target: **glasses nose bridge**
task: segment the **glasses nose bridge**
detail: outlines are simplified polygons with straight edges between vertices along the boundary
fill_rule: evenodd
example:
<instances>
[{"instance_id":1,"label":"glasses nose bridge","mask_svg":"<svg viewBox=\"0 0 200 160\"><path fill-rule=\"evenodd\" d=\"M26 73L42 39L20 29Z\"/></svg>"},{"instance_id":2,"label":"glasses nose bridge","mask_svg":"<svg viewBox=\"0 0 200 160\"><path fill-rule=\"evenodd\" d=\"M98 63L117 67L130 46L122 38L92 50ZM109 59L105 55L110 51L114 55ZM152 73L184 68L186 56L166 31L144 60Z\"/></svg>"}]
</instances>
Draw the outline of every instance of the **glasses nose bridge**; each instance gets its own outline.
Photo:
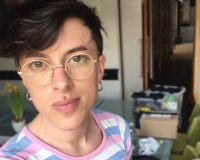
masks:
<instances>
[{"instance_id":1,"label":"glasses nose bridge","mask_svg":"<svg viewBox=\"0 0 200 160\"><path fill-rule=\"evenodd\" d=\"M65 66L63 65L59 65L51 67L52 74L51 77L52 78L53 78L54 71L55 68L63 68ZM52 80L52 84L53 83L53 79ZM64 69L65 71L65 68Z\"/></svg>"},{"instance_id":2,"label":"glasses nose bridge","mask_svg":"<svg viewBox=\"0 0 200 160\"><path fill-rule=\"evenodd\" d=\"M52 67L51 66L52 75L52 77L54 73L54 69L57 68L63 68L63 66L65 71L66 70L64 66L64 65L57 65Z\"/></svg>"},{"instance_id":3,"label":"glasses nose bridge","mask_svg":"<svg viewBox=\"0 0 200 160\"><path fill-rule=\"evenodd\" d=\"M63 68L65 66L63 65L59 65L51 67L52 68L52 72L53 72L55 68Z\"/></svg>"}]
</instances>

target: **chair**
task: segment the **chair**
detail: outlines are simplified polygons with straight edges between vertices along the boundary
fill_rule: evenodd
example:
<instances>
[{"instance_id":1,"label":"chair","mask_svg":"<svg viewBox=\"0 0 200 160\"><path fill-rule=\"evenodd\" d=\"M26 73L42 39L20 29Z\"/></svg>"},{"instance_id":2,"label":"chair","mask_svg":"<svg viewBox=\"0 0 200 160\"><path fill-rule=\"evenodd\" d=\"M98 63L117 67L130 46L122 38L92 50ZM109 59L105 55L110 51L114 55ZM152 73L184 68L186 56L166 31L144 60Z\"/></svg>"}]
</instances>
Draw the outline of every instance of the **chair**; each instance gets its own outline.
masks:
<instances>
[{"instance_id":1,"label":"chair","mask_svg":"<svg viewBox=\"0 0 200 160\"><path fill-rule=\"evenodd\" d=\"M177 140L176 138L173 142L172 151L172 153L178 154L182 154L182 152L183 152L186 145L186 142L189 141L189 144L194 147L199 140L200 142L200 116L193 118L192 124L191 124L187 134L182 133L178 133Z\"/></svg>"},{"instance_id":2,"label":"chair","mask_svg":"<svg viewBox=\"0 0 200 160\"><path fill-rule=\"evenodd\" d=\"M200 104L198 103L196 103L191 114L188 122L190 123L188 124L191 124L194 117L196 117L200 115Z\"/></svg>"},{"instance_id":3,"label":"chair","mask_svg":"<svg viewBox=\"0 0 200 160\"><path fill-rule=\"evenodd\" d=\"M198 146L197 144L195 148L189 145L186 145L186 146L182 155L175 154L171 154L170 159L171 160L191 160L197 158L199 158L199 154L198 156L200 149L199 151L200 147L200 142L198 142ZM197 150L198 152L198 153L196 152Z\"/></svg>"},{"instance_id":4,"label":"chair","mask_svg":"<svg viewBox=\"0 0 200 160\"><path fill-rule=\"evenodd\" d=\"M195 151L197 154L199 158L200 156L200 142L197 142L196 146L195 147Z\"/></svg>"}]
</instances>

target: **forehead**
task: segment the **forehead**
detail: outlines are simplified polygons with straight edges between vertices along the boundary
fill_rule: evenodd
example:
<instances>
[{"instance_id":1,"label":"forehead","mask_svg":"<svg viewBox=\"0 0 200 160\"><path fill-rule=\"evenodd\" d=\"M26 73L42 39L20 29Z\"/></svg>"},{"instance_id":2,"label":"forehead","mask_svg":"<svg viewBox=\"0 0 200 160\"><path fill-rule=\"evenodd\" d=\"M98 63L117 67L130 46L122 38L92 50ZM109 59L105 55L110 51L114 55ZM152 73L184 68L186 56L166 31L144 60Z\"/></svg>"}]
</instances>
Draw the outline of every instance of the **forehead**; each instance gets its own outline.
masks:
<instances>
[{"instance_id":1,"label":"forehead","mask_svg":"<svg viewBox=\"0 0 200 160\"><path fill-rule=\"evenodd\" d=\"M64 23L62 28L60 30L59 35L55 43L51 46L43 51L41 52L46 54L49 53L50 53L56 50L60 51L64 51L65 49L65 52L79 46L84 46L90 50L96 49L96 45L94 41L93 39L92 41L92 37L90 29L86 26L84 24L81 20L73 18L68 20Z\"/></svg>"},{"instance_id":2,"label":"forehead","mask_svg":"<svg viewBox=\"0 0 200 160\"><path fill-rule=\"evenodd\" d=\"M62 28L60 29L58 37L55 43L46 49L40 52L35 52L29 55L23 55L20 59L21 64L25 63L27 61L32 60L30 59L35 58L37 59L38 57L42 58L43 57L47 57L53 59L57 56L62 57L68 54L74 53L78 51L82 51L86 52L92 56L93 54L94 56L98 55L96 43L92 39L92 37L90 29L86 26L84 24L81 20L73 18L69 19L64 23Z\"/></svg>"}]
</instances>

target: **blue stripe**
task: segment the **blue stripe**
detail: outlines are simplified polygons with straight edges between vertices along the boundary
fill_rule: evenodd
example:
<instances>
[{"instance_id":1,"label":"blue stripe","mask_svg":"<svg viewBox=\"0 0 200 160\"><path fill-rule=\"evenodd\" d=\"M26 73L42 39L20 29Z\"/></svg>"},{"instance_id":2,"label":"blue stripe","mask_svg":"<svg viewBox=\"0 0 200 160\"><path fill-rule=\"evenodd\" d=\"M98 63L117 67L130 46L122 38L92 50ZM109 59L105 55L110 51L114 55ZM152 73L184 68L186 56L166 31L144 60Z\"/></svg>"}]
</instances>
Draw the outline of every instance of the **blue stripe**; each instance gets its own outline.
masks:
<instances>
[{"instance_id":1,"label":"blue stripe","mask_svg":"<svg viewBox=\"0 0 200 160\"><path fill-rule=\"evenodd\" d=\"M98 109L96 109L92 108L92 111L96 114L100 114L105 112L105 111Z\"/></svg>"},{"instance_id":2,"label":"blue stripe","mask_svg":"<svg viewBox=\"0 0 200 160\"><path fill-rule=\"evenodd\" d=\"M17 140L18 138L20 133L19 133L15 136L14 136L13 140L10 142L5 151L3 151L3 154L8 156L12 156L11 157L21 151L25 150L32 142L33 141L30 141L27 137L23 137L17 144Z\"/></svg>"},{"instance_id":3,"label":"blue stripe","mask_svg":"<svg viewBox=\"0 0 200 160\"><path fill-rule=\"evenodd\" d=\"M119 127L120 126L113 126L105 129L105 131L108 139L110 136L111 136L116 134L121 135L121 133Z\"/></svg>"},{"instance_id":4,"label":"blue stripe","mask_svg":"<svg viewBox=\"0 0 200 160\"><path fill-rule=\"evenodd\" d=\"M125 151L121 150L119 151L107 159L108 160L120 160L126 156Z\"/></svg>"},{"instance_id":5,"label":"blue stripe","mask_svg":"<svg viewBox=\"0 0 200 160\"><path fill-rule=\"evenodd\" d=\"M51 156L45 159L46 160L64 160L54 155Z\"/></svg>"},{"instance_id":6,"label":"blue stripe","mask_svg":"<svg viewBox=\"0 0 200 160\"><path fill-rule=\"evenodd\" d=\"M128 156L131 150L131 146L130 148L126 155Z\"/></svg>"},{"instance_id":7,"label":"blue stripe","mask_svg":"<svg viewBox=\"0 0 200 160\"><path fill-rule=\"evenodd\" d=\"M126 127L125 125L126 129L125 127L124 139L123 143L125 147L125 152L127 149L126 143L129 137L129 127L126 121L125 122Z\"/></svg>"}]
</instances>

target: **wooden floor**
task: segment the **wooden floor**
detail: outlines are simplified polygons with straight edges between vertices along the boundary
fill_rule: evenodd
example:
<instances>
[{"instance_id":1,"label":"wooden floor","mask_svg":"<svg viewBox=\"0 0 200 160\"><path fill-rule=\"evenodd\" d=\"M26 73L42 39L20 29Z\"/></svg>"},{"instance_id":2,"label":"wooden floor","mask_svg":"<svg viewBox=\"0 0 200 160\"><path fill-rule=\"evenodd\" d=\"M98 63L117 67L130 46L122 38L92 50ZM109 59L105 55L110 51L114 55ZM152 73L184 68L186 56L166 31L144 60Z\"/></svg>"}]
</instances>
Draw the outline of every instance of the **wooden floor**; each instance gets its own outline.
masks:
<instances>
[{"instance_id":1,"label":"wooden floor","mask_svg":"<svg viewBox=\"0 0 200 160\"><path fill-rule=\"evenodd\" d=\"M180 60L193 59L193 47L194 47L193 43L182 43L184 44L179 44L175 45L175 47L173 51L173 53L170 57L170 60Z\"/></svg>"}]
</instances>

